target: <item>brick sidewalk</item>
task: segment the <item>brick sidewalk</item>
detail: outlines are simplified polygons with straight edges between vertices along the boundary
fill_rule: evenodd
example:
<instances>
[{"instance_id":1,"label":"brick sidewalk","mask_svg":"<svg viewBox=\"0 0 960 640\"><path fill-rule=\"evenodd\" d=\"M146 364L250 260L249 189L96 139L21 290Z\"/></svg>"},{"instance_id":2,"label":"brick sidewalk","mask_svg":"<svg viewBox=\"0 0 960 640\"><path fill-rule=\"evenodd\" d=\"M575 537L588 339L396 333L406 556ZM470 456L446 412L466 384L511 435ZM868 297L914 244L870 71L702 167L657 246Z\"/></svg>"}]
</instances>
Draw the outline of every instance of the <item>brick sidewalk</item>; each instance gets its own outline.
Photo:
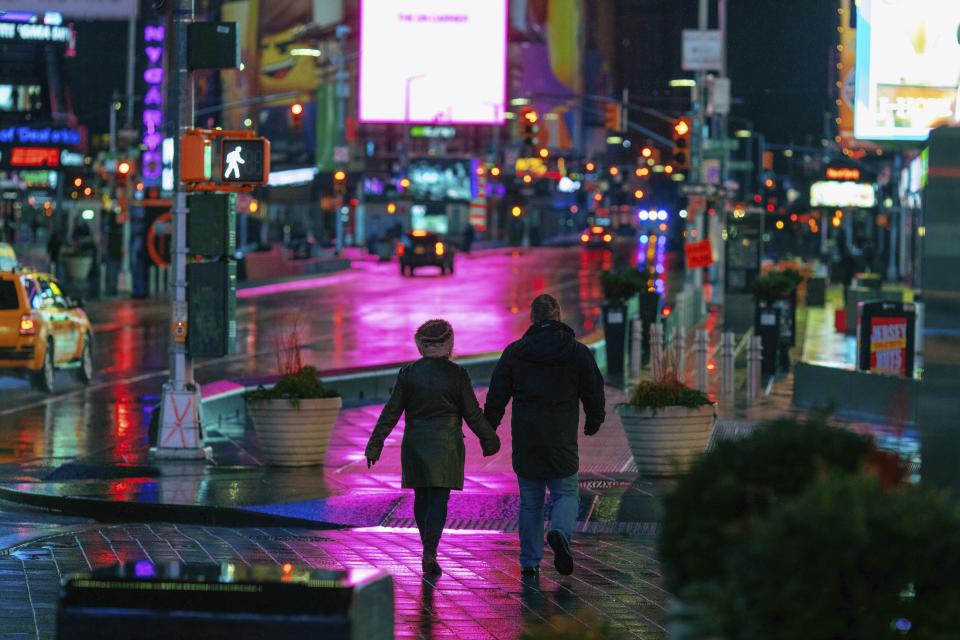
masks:
<instances>
[{"instance_id":1,"label":"brick sidewalk","mask_svg":"<svg viewBox=\"0 0 960 640\"><path fill-rule=\"evenodd\" d=\"M378 567L391 573L395 582L396 638L443 638L512 640L519 637L524 627L560 615L579 622L594 616L612 622L627 638L665 639L664 618L668 595L661 587L661 576L650 538L603 535L580 535L573 544L578 566L573 576L560 577L549 564L549 552L539 581L523 581L518 574L518 545L516 536L500 532L448 531L441 542L440 558L445 574L432 583L421 580L419 539L414 529L377 528L330 532L278 529L230 529L156 525L94 526L76 534L51 537L19 547L10 556L0 558L0 638L54 638L58 582L66 575L93 567L138 560L191 562L278 563L288 562L319 568Z\"/></svg>"}]
</instances>

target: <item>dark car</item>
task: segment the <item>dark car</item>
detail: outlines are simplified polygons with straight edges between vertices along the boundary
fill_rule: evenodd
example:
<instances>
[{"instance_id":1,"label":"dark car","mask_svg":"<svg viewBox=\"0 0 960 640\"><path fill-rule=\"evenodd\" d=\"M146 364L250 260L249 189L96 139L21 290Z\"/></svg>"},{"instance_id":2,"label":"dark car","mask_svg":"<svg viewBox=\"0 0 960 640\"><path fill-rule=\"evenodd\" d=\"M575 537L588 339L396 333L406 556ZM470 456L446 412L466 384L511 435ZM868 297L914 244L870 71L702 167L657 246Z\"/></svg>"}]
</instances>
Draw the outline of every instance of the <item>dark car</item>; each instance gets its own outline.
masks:
<instances>
[{"instance_id":1,"label":"dark car","mask_svg":"<svg viewBox=\"0 0 960 640\"><path fill-rule=\"evenodd\" d=\"M414 230L406 235L397 246L397 253L399 258L401 274L413 276L416 268L427 266L438 266L442 275L454 273L454 251L438 234L422 230Z\"/></svg>"},{"instance_id":2,"label":"dark car","mask_svg":"<svg viewBox=\"0 0 960 640\"><path fill-rule=\"evenodd\" d=\"M584 230L580 237L582 247L597 248L611 248L613 237L612 231L606 227L598 225L594 225Z\"/></svg>"}]
</instances>

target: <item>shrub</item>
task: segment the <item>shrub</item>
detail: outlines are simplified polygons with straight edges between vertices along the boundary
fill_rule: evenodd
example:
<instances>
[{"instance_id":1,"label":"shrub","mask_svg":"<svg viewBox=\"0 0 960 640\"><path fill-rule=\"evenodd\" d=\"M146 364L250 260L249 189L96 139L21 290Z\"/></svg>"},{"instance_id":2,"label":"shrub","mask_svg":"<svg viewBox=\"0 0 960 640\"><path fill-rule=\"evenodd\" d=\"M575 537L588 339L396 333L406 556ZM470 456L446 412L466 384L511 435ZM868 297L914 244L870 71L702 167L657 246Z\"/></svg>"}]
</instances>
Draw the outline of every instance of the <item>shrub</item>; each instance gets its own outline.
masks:
<instances>
[{"instance_id":1,"label":"shrub","mask_svg":"<svg viewBox=\"0 0 960 640\"><path fill-rule=\"evenodd\" d=\"M812 637L852 640L879 640L901 638L930 640L956 638L960 613L960 512L946 498L915 486L889 493L870 475L836 475L816 482L798 498L777 504L749 532L746 542L726 557L727 582L712 607L723 636L730 640L807 640Z\"/></svg>"},{"instance_id":2,"label":"shrub","mask_svg":"<svg viewBox=\"0 0 960 640\"><path fill-rule=\"evenodd\" d=\"M754 281L752 287L752 292L757 299L765 302L772 303L783 298L792 290L797 286L792 277L782 272L771 272L765 275L757 277Z\"/></svg>"},{"instance_id":3,"label":"shrub","mask_svg":"<svg viewBox=\"0 0 960 640\"><path fill-rule=\"evenodd\" d=\"M601 275L601 285L605 300L612 304L622 304L627 300L641 291L646 291L646 281L641 273L634 269L621 269L616 271L604 271Z\"/></svg>"},{"instance_id":4,"label":"shrub","mask_svg":"<svg viewBox=\"0 0 960 640\"><path fill-rule=\"evenodd\" d=\"M261 385L255 390L245 394L245 399L252 402L279 399L289 399L292 406L299 407L299 400L340 397L339 393L323 384L319 377L319 373L315 367L309 366L304 366L298 370L282 375L272 388L267 388Z\"/></svg>"},{"instance_id":5,"label":"shrub","mask_svg":"<svg viewBox=\"0 0 960 640\"><path fill-rule=\"evenodd\" d=\"M694 462L689 472L664 499L664 517L659 547L667 589L681 597L688 597L690 588L703 589L705 584L725 584L724 558L744 542L751 527L775 505L789 498L799 495L819 477L828 472L853 474L865 466L871 449L871 441L865 436L827 425L823 417L804 422L785 419L766 424L747 437L733 441L722 441Z\"/></svg>"},{"instance_id":6,"label":"shrub","mask_svg":"<svg viewBox=\"0 0 960 640\"><path fill-rule=\"evenodd\" d=\"M640 381L631 391L626 405L641 409L658 409L675 406L691 408L691 409L712 404L711 400L705 393L687 386L675 377L669 376L657 381Z\"/></svg>"}]
</instances>

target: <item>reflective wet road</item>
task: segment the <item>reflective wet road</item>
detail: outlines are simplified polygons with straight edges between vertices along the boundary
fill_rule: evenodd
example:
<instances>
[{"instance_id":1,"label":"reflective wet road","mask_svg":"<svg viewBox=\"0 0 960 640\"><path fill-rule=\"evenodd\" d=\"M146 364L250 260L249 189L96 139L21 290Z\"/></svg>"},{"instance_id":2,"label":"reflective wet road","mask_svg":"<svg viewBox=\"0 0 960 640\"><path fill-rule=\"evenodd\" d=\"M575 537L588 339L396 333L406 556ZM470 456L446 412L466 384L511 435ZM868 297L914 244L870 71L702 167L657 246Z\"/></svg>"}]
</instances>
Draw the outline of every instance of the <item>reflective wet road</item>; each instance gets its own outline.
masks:
<instances>
[{"instance_id":1,"label":"reflective wet road","mask_svg":"<svg viewBox=\"0 0 960 640\"><path fill-rule=\"evenodd\" d=\"M235 357L197 361L195 378L201 384L221 379L273 374L276 370L276 339L298 323L305 362L322 370L402 361L418 357L411 336L424 319L446 317L456 328L455 352L463 355L499 351L528 327L528 304L538 293L551 292L561 300L567 321L583 336L597 329L602 295L598 275L616 261L633 261L636 253L630 246L621 246L615 257L606 251L584 251L579 248L535 249L480 256L458 256L456 276L441 277L425 269L414 278L401 278L396 263L359 263L350 271L315 279L262 286L240 291L237 310L238 348ZM65 372L57 374L58 393L48 397L11 378L0 378L0 462L38 458L52 462L113 448L118 456L145 449L148 410L156 404L166 375L169 326L166 305L148 301L117 301L92 304L88 310L95 325L95 361L98 371L93 383L84 389Z\"/></svg>"}]
</instances>

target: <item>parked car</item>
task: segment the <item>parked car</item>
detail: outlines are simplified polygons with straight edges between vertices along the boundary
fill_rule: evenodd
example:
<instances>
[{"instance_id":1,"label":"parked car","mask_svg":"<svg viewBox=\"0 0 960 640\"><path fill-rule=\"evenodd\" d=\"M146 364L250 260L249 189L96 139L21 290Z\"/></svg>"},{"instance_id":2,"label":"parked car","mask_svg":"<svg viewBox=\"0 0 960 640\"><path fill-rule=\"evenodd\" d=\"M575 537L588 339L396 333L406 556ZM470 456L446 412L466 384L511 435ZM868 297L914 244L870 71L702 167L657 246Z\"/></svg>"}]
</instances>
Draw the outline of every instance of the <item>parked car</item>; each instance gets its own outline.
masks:
<instances>
[{"instance_id":1,"label":"parked car","mask_svg":"<svg viewBox=\"0 0 960 640\"><path fill-rule=\"evenodd\" d=\"M586 248L612 248L613 237L613 232L607 227L598 225L594 225L584 230L580 237L581 245Z\"/></svg>"},{"instance_id":2,"label":"parked car","mask_svg":"<svg viewBox=\"0 0 960 640\"><path fill-rule=\"evenodd\" d=\"M93 374L92 343L92 328L81 302L65 295L56 278L49 274L14 272L0 272L0 370L17 375L29 376L34 387L51 394L54 390L56 369L73 369L78 380L85 384L91 381Z\"/></svg>"},{"instance_id":3,"label":"parked car","mask_svg":"<svg viewBox=\"0 0 960 640\"><path fill-rule=\"evenodd\" d=\"M438 234L423 230L414 230L405 235L396 248L399 259L401 276L408 275L413 276L416 268L427 266L438 266L442 275L454 274L454 249Z\"/></svg>"}]
</instances>

